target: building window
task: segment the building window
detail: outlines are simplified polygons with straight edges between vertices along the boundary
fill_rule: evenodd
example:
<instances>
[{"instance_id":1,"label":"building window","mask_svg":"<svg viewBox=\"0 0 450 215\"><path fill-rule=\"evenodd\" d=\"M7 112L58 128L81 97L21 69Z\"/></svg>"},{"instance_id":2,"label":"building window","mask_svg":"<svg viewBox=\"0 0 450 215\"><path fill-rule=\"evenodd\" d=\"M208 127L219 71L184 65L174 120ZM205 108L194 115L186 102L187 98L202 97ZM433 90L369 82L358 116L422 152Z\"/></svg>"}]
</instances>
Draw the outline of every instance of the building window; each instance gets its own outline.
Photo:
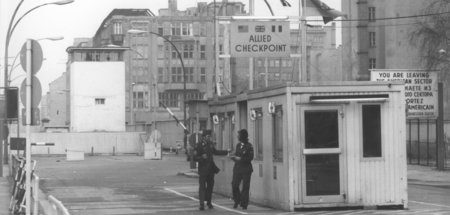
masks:
<instances>
[{"instance_id":1,"label":"building window","mask_svg":"<svg viewBox=\"0 0 450 215\"><path fill-rule=\"evenodd\" d=\"M184 44L183 49L183 58L188 59L192 59L193 57L193 53L194 45L192 44Z\"/></svg>"},{"instance_id":2,"label":"building window","mask_svg":"<svg viewBox=\"0 0 450 215\"><path fill-rule=\"evenodd\" d=\"M172 32L171 31L172 35L176 36L180 36L181 34L181 24L179 23L173 23L171 24Z\"/></svg>"},{"instance_id":3,"label":"building window","mask_svg":"<svg viewBox=\"0 0 450 215\"><path fill-rule=\"evenodd\" d=\"M163 23L158 23L158 34L160 35L164 35L164 28Z\"/></svg>"},{"instance_id":4,"label":"building window","mask_svg":"<svg viewBox=\"0 0 450 215\"><path fill-rule=\"evenodd\" d=\"M257 108L255 109L256 115L254 122L254 128L255 146L255 160L263 160L263 119L262 108Z\"/></svg>"},{"instance_id":5,"label":"building window","mask_svg":"<svg viewBox=\"0 0 450 215\"><path fill-rule=\"evenodd\" d=\"M172 92L167 92L159 93L159 101L163 104L168 107L179 107L180 103L179 102L183 100L184 93L175 91L176 92L170 91ZM186 99L189 100L198 100L203 99L203 96L204 94L200 92L189 92L187 93L186 94ZM161 108L163 106L160 104Z\"/></svg>"},{"instance_id":6,"label":"building window","mask_svg":"<svg viewBox=\"0 0 450 215\"><path fill-rule=\"evenodd\" d=\"M224 54L223 46L221 43L219 46L219 54Z\"/></svg>"},{"instance_id":7,"label":"building window","mask_svg":"<svg viewBox=\"0 0 450 215\"><path fill-rule=\"evenodd\" d=\"M183 81L183 77L182 68L180 67L172 67L171 70L172 83L181 83Z\"/></svg>"},{"instance_id":8,"label":"building window","mask_svg":"<svg viewBox=\"0 0 450 215\"><path fill-rule=\"evenodd\" d=\"M374 32L369 32L369 47L374 48L372 47L376 47L376 33Z\"/></svg>"},{"instance_id":9,"label":"building window","mask_svg":"<svg viewBox=\"0 0 450 215\"><path fill-rule=\"evenodd\" d=\"M207 28L205 24L200 24L200 36L206 36L206 28Z\"/></svg>"},{"instance_id":10,"label":"building window","mask_svg":"<svg viewBox=\"0 0 450 215\"><path fill-rule=\"evenodd\" d=\"M370 7L368 8L369 12L369 16L368 18L370 22L375 22L376 16L375 11L376 13L375 7Z\"/></svg>"},{"instance_id":11,"label":"building window","mask_svg":"<svg viewBox=\"0 0 450 215\"><path fill-rule=\"evenodd\" d=\"M382 157L381 142L381 105L362 105L362 123L363 129L362 127L363 133L363 158L372 157Z\"/></svg>"},{"instance_id":12,"label":"building window","mask_svg":"<svg viewBox=\"0 0 450 215\"><path fill-rule=\"evenodd\" d=\"M369 69L373 69L376 68L376 58L369 58Z\"/></svg>"},{"instance_id":13,"label":"building window","mask_svg":"<svg viewBox=\"0 0 450 215\"><path fill-rule=\"evenodd\" d=\"M272 120L273 138L272 142L273 142L272 146L273 154L273 161L276 162L283 162L283 114L282 107L283 106L279 105L275 107L275 112L272 116Z\"/></svg>"},{"instance_id":14,"label":"building window","mask_svg":"<svg viewBox=\"0 0 450 215\"><path fill-rule=\"evenodd\" d=\"M122 34L123 30L122 27L122 23L118 22L114 22L113 27L114 34Z\"/></svg>"},{"instance_id":15,"label":"building window","mask_svg":"<svg viewBox=\"0 0 450 215\"><path fill-rule=\"evenodd\" d=\"M148 108L147 104L148 98L148 92L138 91L137 92L133 92L133 108L136 109L146 109Z\"/></svg>"},{"instance_id":16,"label":"building window","mask_svg":"<svg viewBox=\"0 0 450 215\"><path fill-rule=\"evenodd\" d=\"M181 26L182 30L181 32L182 34L180 35L186 36L190 36L192 31L192 24L184 23Z\"/></svg>"},{"instance_id":17,"label":"building window","mask_svg":"<svg viewBox=\"0 0 450 215\"><path fill-rule=\"evenodd\" d=\"M179 101L178 94L177 92L165 92L163 93L159 93L159 101L165 105L165 106L170 107L179 107L178 102ZM161 107L161 104L160 105Z\"/></svg>"},{"instance_id":18,"label":"building window","mask_svg":"<svg viewBox=\"0 0 450 215\"><path fill-rule=\"evenodd\" d=\"M95 104L98 105L105 105L105 98L95 98Z\"/></svg>"},{"instance_id":19,"label":"building window","mask_svg":"<svg viewBox=\"0 0 450 215\"><path fill-rule=\"evenodd\" d=\"M164 57L164 53L165 55L164 50L164 45L158 45L158 53L157 54L159 59L163 59Z\"/></svg>"},{"instance_id":20,"label":"building window","mask_svg":"<svg viewBox=\"0 0 450 215\"><path fill-rule=\"evenodd\" d=\"M201 67L200 70L200 82L202 83L206 83L206 69L203 67Z\"/></svg>"},{"instance_id":21,"label":"building window","mask_svg":"<svg viewBox=\"0 0 450 215\"><path fill-rule=\"evenodd\" d=\"M200 59L206 59L206 46L204 45L200 45Z\"/></svg>"},{"instance_id":22,"label":"building window","mask_svg":"<svg viewBox=\"0 0 450 215\"><path fill-rule=\"evenodd\" d=\"M277 67L280 67L280 60L273 60L275 61L275 65L273 66Z\"/></svg>"},{"instance_id":23,"label":"building window","mask_svg":"<svg viewBox=\"0 0 450 215\"><path fill-rule=\"evenodd\" d=\"M263 60L259 59L257 61L257 67L262 67L263 65Z\"/></svg>"},{"instance_id":24,"label":"building window","mask_svg":"<svg viewBox=\"0 0 450 215\"><path fill-rule=\"evenodd\" d=\"M194 68L192 67L185 67L186 78L186 82L189 83L193 83L194 81Z\"/></svg>"},{"instance_id":25,"label":"building window","mask_svg":"<svg viewBox=\"0 0 450 215\"><path fill-rule=\"evenodd\" d=\"M158 83L163 83L164 81L164 68L159 67L158 70Z\"/></svg>"}]
</instances>

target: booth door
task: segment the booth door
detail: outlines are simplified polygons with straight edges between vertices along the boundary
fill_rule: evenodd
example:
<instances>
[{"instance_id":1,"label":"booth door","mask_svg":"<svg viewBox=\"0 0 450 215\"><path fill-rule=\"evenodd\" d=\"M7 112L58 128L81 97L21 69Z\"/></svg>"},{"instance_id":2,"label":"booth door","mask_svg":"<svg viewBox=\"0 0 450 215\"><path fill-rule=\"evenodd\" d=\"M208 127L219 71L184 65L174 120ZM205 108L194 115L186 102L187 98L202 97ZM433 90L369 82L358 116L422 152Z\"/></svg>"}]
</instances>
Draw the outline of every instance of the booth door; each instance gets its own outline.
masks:
<instances>
[{"instance_id":1,"label":"booth door","mask_svg":"<svg viewBox=\"0 0 450 215\"><path fill-rule=\"evenodd\" d=\"M304 107L300 108L301 124L300 129L302 148L301 146L302 167L301 174L303 203L332 203L343 202L345 197L343 186L343 157L341 152L342 144L342 106L312 106L310 107Z\"/></svg>"}]
</instances>

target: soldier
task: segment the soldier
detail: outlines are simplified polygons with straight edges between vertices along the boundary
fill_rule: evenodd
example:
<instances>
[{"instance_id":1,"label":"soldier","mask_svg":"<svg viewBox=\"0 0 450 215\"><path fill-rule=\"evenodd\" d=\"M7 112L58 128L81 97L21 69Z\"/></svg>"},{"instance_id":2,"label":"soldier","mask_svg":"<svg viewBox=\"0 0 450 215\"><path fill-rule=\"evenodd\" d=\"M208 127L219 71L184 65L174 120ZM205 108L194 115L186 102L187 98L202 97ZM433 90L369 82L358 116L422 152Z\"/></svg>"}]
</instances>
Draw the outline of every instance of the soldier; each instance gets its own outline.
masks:
<instances>
[{"instance_id":1,"label":"soldier","mask_svg":"<svg viewBox=\"0 0 450 215\"><path fill-rule=\"evenodd\" d=\"M248 133L246 129L242 129L238 131L238 138L239 142L236 146L235 152L234 156L231 156L231 159L235 162L233 170L232 187L233 200L235 201L233 208L237 208L240 203L243 210L246 210L249 202L249 192L251 175L253 171L251 160L253 160L254 152L252 145L248 142ZM243 182L242 192L239 187L242 180L242 184Z\"/></svg>"},{"instance_id":2,"label":"soldier","mask_svg":"<svg viewBox=\"0 0 450 215\"><path fill-rule=\"evenodd\" d=\"M209 209L214 208L211 201L214 183L214 174L217 174L220 170L215 164L213 159L213 155L227 155L229 151L223 150L216 150L214 144L211 140L211 130L203 130L202 135L202 139L197 145L195 149L194 156L195 160L198 161L199 187L199 197L200 205L199 209L204 211L204 201L206 201Z\"/></svg>"}]
</instances>

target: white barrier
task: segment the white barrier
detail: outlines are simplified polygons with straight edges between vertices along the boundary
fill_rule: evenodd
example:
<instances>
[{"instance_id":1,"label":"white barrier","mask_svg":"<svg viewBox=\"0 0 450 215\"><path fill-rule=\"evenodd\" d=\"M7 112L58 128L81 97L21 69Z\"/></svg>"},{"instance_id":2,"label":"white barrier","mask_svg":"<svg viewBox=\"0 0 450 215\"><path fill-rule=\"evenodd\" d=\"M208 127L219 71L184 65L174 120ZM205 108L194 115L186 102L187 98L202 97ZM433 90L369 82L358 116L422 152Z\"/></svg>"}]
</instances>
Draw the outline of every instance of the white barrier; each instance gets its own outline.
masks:
<instances>
[{"instance_id":1,"label":"white barrier","mask_svg":"<svg viewBox=\"0 0 450 215\"><path fill-rule=\"evenodd\" d=\"M51 215L70 215L70 214L63 204L61 204L63 203L51 195L49 195L48 198L49 202L51 206Z\"/></svg>"},{"instance_id":2,"label":"white barrier","mask_svg":"<svg viewBox=\"0 0 450 215\"><path fill-rule=\"evenodd\" d=\"M38 146L31 148L32 154L59 154L61 155L66 154L66 149L75 149L78 151L83 151L84 153L107 154L129 154L142 152L142 144L140 136L144 132L84 132L82 133L32 133L31 137L31 141L37 143L37 142L54 143L54 145Z\"/></svg>"},{"instance_id":3,"label":"white barrier","mask_svg":"<svg viewBox=\"0 0 450 215\"><path fill-rule=\"evenodd\" d=\"M38 209L39 201L39 180L40 180L38 176L34 173L32 174L31 189L32 195L31 195L33 210L32 209L33 213L31 214L39 214L39 207Z\"/></svg>"}]
</instances>

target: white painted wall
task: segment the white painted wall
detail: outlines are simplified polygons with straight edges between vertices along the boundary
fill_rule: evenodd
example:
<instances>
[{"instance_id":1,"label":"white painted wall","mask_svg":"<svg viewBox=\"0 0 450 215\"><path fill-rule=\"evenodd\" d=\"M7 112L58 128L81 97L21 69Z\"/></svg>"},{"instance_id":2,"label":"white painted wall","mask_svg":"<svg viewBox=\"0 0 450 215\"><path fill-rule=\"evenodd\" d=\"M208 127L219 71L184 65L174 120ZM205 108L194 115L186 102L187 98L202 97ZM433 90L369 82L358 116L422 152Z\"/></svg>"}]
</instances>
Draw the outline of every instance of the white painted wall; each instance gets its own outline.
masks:
<instances>
[{"instance_id":1,"label":"white painted wall","mask_svg":"<svg viewBox=\"0 0 450 215\"><path fill-rule=\"evenodd\" d=\"M54 143L54 146L32 146L32 154L48 154L57 155L66 154L66 150L72 150L81 151L87 154L93 153L98 154L113 154L113 152L117 154L126 154L143 153L143 140L144 132L83 132L79 133L31 133L31 142L39 142Z\"/></svg>"},{"instance_id":2,"label":"white painted wall","mask_svg":"<svg viewBox=\"0 0 450 215\"><path fill-rule=\"evenodd\" d=\"M76 132L99 131L125 131L125 62L72 62L70 70L70 87L71 109L70 117L71 121L71 131ZM95 98L105 98L105 104L101 105L96 104Z\"/></svg>"}]
</instances>

